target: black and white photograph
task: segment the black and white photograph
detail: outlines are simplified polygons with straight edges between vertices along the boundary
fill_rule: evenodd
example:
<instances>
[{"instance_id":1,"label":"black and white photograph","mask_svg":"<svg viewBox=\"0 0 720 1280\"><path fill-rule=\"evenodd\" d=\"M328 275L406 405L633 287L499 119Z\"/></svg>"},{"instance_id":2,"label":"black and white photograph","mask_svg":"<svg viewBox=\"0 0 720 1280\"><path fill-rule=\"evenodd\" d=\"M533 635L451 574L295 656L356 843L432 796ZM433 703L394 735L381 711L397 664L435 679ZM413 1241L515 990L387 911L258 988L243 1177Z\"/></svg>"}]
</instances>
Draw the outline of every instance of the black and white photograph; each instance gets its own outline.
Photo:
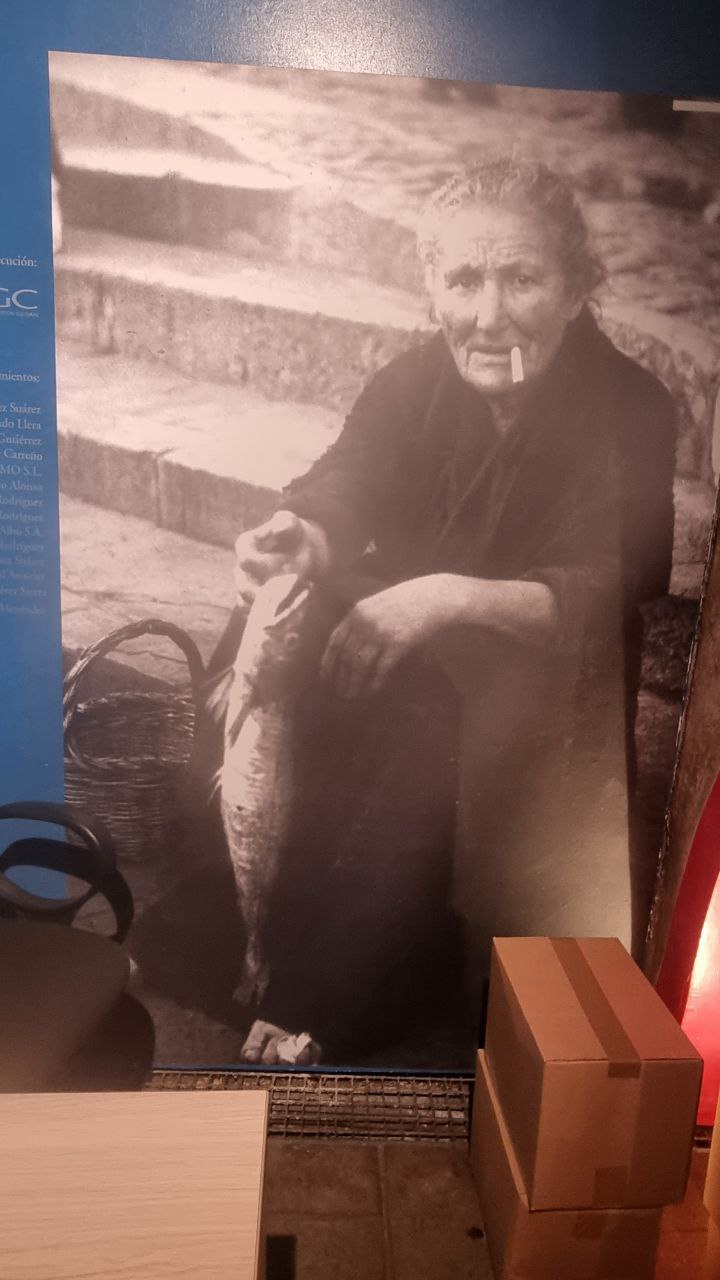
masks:
<instances>
[{"instance_id":1,"label":"black and white photograph","mask_svg":"<svg viewBox=\"0 0 720 1280\"><path fill-rule=\"evenodd\" d=\"M106 821L137 907L128 945L136 967L134 990L156 1025L156 1065L471 1071L480 1040L493 936L618 937L643 964L720 466L720 116L675 110L672 98L70 53L49 56L67 800Z\"/></svg>"}]
</instances>

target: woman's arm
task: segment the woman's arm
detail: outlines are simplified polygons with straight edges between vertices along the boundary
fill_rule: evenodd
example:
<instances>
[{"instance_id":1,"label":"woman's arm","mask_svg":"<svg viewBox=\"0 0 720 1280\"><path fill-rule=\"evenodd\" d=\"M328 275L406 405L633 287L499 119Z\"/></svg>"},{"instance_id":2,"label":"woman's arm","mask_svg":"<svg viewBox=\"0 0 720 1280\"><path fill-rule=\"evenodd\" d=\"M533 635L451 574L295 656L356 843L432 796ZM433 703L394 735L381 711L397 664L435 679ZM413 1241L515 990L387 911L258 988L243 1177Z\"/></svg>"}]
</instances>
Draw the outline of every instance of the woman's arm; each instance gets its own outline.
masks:
<instances>
[{"instance_id":1,"label":"woman's arm","mask_svg":"<svg viewBox=\"0 0 720 1280\"><path fill-rule=\"evenodd\" d=\"M442 626L477 626L523 644L541 646L551 643L556 636L559 619L557 603L551 588L544 583L529 580L499 581L452 574L436 574L429 579L431 590L436 594L438 615L442 615Z\"/></svg>"},{"instance_id":2,"label":"woman's arm","mask_svg":"<svg viewBox=\"0 0 720 1280\"><path fill-rule=\"evenodd\" d=\"M313 464L306 473L293 481L282 494L282 507L320 526L326 535L330 567L341 570L357 561L382 525L402 518L407 491L414 436L437 378L442 351L434 343L412 349L383 367L367 384L352 407L336 440Z\"/></svg>"},{"instance_id":3,"label":"woman's arm","mask_svg":"<svg viewBox=\"0 0 720 1280\"><path fill-rule=\"evenodd\" d=\"M322 662L321 673L341 695L350 698L377 692L392 669L411 650L423 644L431 644L452 627L477 628L479 635L491 632L510 641L537 647L551 644L557 629L558 611L552 590L544 584L530 581L496 581L451 574L439 573L414 579L386 588L361 600L351 608L332 634Z\"/></svg>"}]
</instances>

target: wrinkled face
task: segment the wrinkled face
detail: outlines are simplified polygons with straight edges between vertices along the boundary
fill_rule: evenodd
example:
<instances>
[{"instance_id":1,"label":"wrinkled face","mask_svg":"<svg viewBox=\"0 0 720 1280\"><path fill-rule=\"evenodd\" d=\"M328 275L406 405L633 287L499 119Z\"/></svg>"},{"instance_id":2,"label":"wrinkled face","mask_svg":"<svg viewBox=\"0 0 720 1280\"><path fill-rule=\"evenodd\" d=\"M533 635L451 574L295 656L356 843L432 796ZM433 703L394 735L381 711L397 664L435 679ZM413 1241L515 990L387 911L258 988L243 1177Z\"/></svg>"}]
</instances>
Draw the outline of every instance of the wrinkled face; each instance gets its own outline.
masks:
<instances>
[{"instance_id":1,"label":"wrinkled face","mask_svg":"<svg viewBox=\"0 0 720 1280\"><path fill-rule=\"evenodd\" d=\"M428 282L434 307L457 367L464 380L487 396L502 396L514 387L511 351L518 348L523 381L528 383L547 367L559 347L568 322L579 313L583 301L570 296L554 242L538 214L479 203L450 212L439 231L437 260L429 275Z\"/></svg>"}]
</instances>

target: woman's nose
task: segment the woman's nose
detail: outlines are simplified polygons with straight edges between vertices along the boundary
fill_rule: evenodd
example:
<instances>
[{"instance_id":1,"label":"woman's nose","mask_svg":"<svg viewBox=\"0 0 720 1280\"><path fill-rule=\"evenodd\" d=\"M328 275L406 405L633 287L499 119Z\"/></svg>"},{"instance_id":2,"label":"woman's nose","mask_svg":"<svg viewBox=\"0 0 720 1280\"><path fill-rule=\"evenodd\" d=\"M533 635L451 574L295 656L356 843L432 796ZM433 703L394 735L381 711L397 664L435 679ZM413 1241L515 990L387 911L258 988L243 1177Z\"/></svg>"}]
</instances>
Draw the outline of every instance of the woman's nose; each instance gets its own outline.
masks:
<instances>
[{"instance_id":1,"label":"woman's nose","mask_svg":"<svg viewBox=\"0 0 720 1280\"><path fill-rule=\"evenodd\" d=\"M487 331L495 329L504 317L504 303L502 290L498 282L493 280L488 280L478 289L474 304L475 326L481 331Z\"/></svg>"}]
</instances>

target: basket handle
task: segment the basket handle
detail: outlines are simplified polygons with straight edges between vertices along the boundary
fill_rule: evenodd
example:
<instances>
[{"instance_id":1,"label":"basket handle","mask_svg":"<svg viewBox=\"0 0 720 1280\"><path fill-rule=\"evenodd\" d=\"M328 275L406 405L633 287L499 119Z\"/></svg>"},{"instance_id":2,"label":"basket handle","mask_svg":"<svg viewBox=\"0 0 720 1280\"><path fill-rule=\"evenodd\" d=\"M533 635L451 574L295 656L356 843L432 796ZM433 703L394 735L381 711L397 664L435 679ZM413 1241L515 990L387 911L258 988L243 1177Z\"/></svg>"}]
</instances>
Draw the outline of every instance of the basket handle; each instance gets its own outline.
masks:
<instances>
[{"instance_id":1,"label":"basket handle","mask_svg":"<svg viewBox=\"0 0 720 1280\"><path fill-rule=\"evenodd\" d=\"M189 670L193 702L197 702L198 693L204 677L204 665L196 644L186 632L174 624L155 618L147 618L118 628L85 649L65 679L63 701L63 725L65 734L69 735L78 704L78 690L83 678L91 666L126 641L145 635L159 635L171 639L184 654Z\"/></svg>"}]
</instances>

